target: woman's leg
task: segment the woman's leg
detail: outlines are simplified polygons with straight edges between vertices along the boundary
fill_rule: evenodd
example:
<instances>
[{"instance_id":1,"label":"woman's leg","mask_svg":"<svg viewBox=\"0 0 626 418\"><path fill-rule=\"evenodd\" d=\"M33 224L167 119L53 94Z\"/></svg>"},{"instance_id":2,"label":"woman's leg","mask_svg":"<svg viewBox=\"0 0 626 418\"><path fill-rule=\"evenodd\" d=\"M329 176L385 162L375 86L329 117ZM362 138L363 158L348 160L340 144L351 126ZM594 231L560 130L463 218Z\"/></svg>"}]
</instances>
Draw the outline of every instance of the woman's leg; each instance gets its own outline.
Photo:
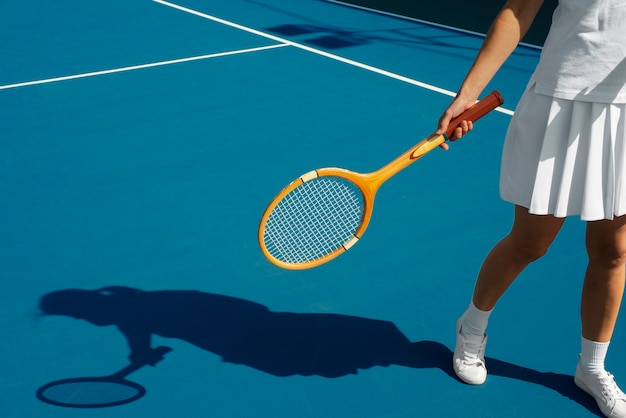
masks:
<instances>
[{"instance_id":1,"label":"woman's leg","mask_svg":"<svg viewBox=\"0 0 626 418\"><path fill-rule=\"evenodd\" d=\"M626 253L626 215L610 221L607 220L588 222L587 227L586 244L589 261L584 281L581 302L582 336L581 353L579 363L576 369L575 382L582 389L593 396L602 412L608 417L626 417L626 396L615 383L612 375L606 372L604 363L617 318L624 290Z\"/></svg>"},{"instance_id":2,"label":"woman's leg","mask_svg":"<svg viewBox=\"0 0 626 418\"><path fill-rule=\"evenodd\" d=\"M626 252L626 215L610 221L607 220L588 222L587 227L586 243L589 260L584 282L581 302L582 334L585 339L600 342L607 342L611 339L624 291Z\"/></svg>"},{"instance_id":3,"label":"woman's leg","mask_svg":"<svg viewBox=\"0 0 626 418\"><path fill-rule=\"evenodd\" d=\"M564 222L564 218L556 218L551 215L531 215L526 208L516 206L513 226L510 233L493 248L486 258L480 270L474 291L472 303L457 323L457 336L453 360L453 366L456 374L463 381L470 384L481 384L486 380L487 372L484 361L484 351L487 340L485 331L490 313L498 300L522 271L532 262L544 255L558 233Z\"/></svg>"},{"instance_id":4,"label":"woman's leg","mask_svg":"<svg viewBox=\"0 0 626 418\"><path fill-rule=\"evenodd\" d=\"M529 214L526 208L516 206L513 226L510 233L493 248L484 261L479 273L473 296L473 304L482 311L490 311L511 284L528 265L545 254L564 223L564 218L557 218L551 215L537 215Z\"/></svg>"}]
</instances>

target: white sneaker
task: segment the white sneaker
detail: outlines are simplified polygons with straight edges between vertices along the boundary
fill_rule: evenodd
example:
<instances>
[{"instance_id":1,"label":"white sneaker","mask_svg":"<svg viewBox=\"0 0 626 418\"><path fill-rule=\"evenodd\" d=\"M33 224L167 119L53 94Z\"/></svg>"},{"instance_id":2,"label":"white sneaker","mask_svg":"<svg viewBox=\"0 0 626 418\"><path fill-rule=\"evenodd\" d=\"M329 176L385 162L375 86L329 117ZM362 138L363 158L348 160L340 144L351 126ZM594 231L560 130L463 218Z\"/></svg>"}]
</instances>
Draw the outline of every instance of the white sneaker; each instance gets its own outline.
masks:
<instances>
[{"instance_id":1,"label":"white sneaker","mask_svg":"<svg viewBox=\"0 0 626 418\"><path fill-rule=\"evenodd\" d=\"M614 381L613 375L605 371L598 374L585 374L578 363L574 379L576 385L581 389L593 397L601 411L606 417L613 418L626 418L626 396Z\"/></svg>"},{"instance_id":2,"label":"white sneaker","mask_svg":"<svg viewBox=\"0 0 626 418\"><path fill-rule=\"evenodd\" d=\"M463 316L457 320L456 328L457 332L455 348L453 358L453 368L456 374L463 382L474 385L479 385L485 382L487 375L487 370L485 365L484 354L487 341L487 334L484 335L481 341L474 341L463 334L461 328L463 320Z\"/></svg>"}]
</instances>

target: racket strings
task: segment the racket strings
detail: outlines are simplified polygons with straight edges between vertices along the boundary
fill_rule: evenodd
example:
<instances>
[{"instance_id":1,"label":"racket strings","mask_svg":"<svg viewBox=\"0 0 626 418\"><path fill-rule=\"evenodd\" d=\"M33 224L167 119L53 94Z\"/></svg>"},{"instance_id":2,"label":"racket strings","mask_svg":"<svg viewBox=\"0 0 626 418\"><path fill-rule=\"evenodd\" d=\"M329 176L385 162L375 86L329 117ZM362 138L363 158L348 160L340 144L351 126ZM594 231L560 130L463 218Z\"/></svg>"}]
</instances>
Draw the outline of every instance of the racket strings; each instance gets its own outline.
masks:
<instances>
[{"instance_id":1,"label":"racket strings","mask_svg":"<svg viewBox=\"0 0 626 418\"><path fill-rule=\"evenodd\" d=\"M279 202L269 216L264 232L264 242L269 253L275 258L288 263L300 264L318 259L337 250L352 237L361 223L363 214L363 197L357 186L348 180L338 177L320 177L302 184L292 191Z\"/></svg>"}]
</instances>

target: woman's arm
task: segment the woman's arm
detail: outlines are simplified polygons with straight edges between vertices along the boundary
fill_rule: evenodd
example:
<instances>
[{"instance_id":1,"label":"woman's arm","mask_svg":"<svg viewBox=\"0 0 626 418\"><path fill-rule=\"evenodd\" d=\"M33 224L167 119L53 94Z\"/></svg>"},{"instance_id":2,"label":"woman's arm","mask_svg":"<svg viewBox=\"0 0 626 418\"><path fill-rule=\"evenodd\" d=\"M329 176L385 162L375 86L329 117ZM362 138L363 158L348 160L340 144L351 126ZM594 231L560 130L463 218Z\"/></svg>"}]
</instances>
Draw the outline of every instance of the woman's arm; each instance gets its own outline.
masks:
<instances>
[{"instance_id":1,"label":"woman's arm","mask_svg":"<svg viewBox=\"0 0 626 418\"><path fill-rule=\"evenodd\" d=\"M444 133L450 120L461 113L475 103L483 90L515 49L530 27L544 0L508 0L496 17L492 24L482 45L455 98L439 119L438 133ZM461 127L456 130L451 139L457 139L472 129L472 124L464 121Z\"/></svg>"}]
</instances>

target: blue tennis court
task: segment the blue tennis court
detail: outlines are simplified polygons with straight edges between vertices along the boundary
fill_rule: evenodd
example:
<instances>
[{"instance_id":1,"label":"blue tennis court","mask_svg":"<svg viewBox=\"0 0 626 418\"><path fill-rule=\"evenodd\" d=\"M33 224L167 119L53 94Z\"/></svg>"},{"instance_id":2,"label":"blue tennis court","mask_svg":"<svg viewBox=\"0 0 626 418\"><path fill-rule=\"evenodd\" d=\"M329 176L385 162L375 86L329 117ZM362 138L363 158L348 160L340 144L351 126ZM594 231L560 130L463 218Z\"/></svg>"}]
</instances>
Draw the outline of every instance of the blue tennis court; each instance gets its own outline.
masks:
<instances>
[{"instance_id":1,"label":"blue tennis court","mask_svg":"<svg viewBox=\"0 0 626 418\"><path fill-rule=\"evenodd\" d=\"M315 270L284 271L266 262L257 245L257 223L268 202L287 182L316 167L335 166L368 173L382 166L435 130L437 119L454 93L483 40L479 34L320 0L231 0L225 3L194 0L118 0L91 2L29 0L0 4L0 188L3 198L0 207L0 327L2 334L0 377L0 417L180 417L586 417L601 416L593 400L574 386L573 375L579 348L579 298L586 261L581 220L569 219L547 256L530 267L505 295L489 323L488 382L478 388L459 383L450 367L456 319L468 305L476 274L485 254L509 228L513 209L498 196L498 172L504 131L541 50L522 44L490 85L504 95L505 105L479 121L474 131L447 152L436 150L382 186L368 233L349 253ZM626 380L626 364L620 361L626 337L619 322L606 368ZM132 360L155 364L127 370Z\"/></svg>"}]
</instances>

